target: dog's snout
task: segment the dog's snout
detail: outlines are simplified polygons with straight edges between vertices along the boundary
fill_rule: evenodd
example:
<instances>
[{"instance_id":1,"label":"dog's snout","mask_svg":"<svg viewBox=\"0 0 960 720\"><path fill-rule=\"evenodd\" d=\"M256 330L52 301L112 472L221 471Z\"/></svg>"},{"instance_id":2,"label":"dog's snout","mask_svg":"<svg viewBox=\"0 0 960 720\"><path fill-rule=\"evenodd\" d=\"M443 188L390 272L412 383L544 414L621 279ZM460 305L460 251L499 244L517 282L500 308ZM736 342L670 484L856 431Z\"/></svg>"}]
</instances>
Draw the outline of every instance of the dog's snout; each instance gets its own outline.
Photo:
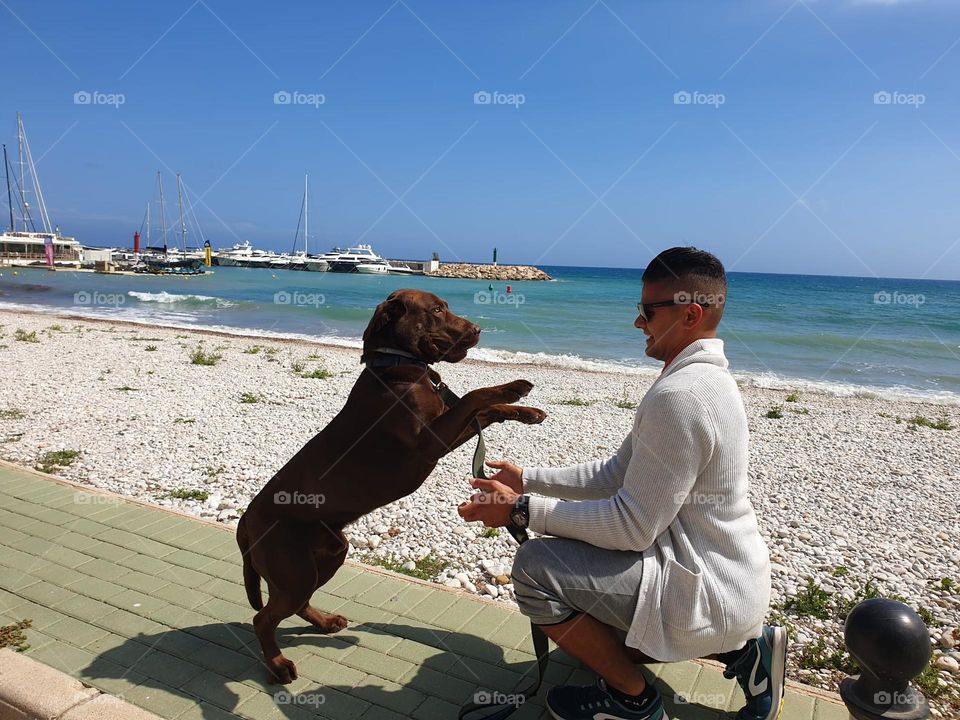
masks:
<instances>
[{"instance_id":1,"label":"dog's snout","mask_svg":"<svg viewBox=\"0 0 960 720\"><path fill-rule=\"evenodd\" d=\"M478 336L481 332L481 328L476 324L470 323L468 327L468 333L474 336Z\"/></svg>"}]
</instances>

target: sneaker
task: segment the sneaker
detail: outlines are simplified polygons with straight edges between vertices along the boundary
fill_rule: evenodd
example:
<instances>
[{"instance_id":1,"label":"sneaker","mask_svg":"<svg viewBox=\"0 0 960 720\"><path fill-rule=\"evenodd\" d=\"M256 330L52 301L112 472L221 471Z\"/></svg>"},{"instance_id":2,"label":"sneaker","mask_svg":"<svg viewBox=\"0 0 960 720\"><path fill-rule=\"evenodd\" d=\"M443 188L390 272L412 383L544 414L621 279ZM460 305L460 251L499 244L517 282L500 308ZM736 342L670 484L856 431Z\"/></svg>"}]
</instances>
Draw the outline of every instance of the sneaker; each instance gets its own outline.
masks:
<instances>
[{"instance_id":1,"label":"sneaker","mask_svg":"<svg viewBox=\"0 0 960 720\"><path fill-rule=\"evenodd\" d=\"M747 704L737 713L737 720L774 720L779 717L782 708L785 686L785 672L787 649L787 632L785 628L777 626L764 626L760 637L747 643L747 652L724 670L724 677L731 679L736 678L744 692Z\"/></svg>"},{"instance_id":2,"label":"sneaker","mask_svg":"<svg viewBox=\"0 0 960 720\"><path fill-rule=\"evenodd\" d=\"M616 700L607 688L603 680L599 678L597 684L590 686L559 686L550 690L546 699L546 704L551 716L557 720L669 720L664 713L662 699L656 690L656 699L641 712L629 709Z\"/></svg>"}]
</instances>

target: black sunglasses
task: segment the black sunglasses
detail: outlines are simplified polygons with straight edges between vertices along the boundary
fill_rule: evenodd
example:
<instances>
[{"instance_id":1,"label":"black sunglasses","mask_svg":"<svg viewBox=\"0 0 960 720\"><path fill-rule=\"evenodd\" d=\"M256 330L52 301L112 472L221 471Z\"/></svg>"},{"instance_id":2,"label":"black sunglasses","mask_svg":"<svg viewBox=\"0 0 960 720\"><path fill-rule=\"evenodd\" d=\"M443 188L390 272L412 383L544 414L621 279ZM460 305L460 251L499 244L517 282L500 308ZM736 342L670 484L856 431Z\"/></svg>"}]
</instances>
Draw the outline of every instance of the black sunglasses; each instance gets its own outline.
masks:
<instances>
[{"instance_id":1,"label":"black sunglasses","mask_svg":"<svg viewBox=\"0 0 960 720\"><path fill-rule=\"evenodd\" d=\"M670 300L651 303L637 303L638 312L641 318L646 322L650 322L654 315L654 308L667 307L678 305L684 305L693 304L690 302L681 302L675 300ZM695 303L703 307L710 307L711 305L707 303Z\"/></svg>"}]
</instances>

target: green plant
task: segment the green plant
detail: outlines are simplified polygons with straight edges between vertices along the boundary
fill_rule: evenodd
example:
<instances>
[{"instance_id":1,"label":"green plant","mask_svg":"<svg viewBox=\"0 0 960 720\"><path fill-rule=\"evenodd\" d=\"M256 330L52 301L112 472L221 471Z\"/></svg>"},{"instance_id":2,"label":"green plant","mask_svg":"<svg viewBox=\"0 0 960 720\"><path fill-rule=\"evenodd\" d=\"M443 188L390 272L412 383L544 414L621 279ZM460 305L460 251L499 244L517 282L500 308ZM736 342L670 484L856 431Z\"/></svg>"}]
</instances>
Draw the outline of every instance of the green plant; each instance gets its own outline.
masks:
<instances>
[{"instance_id":1,"label":"green plant","mask_svg":"<svg viewBox=\"0 0 960 720\"><path fill-rule=\"evenodd\" d=\"M207 353L199 346L193 350L190 356L191 363L195 365L210 366L216 365L222 358L222 356L213 352Z\"/></svg>"},{"instance_id":2,"label":"green plant","mask_svg":"<svg viewBox=\"0 0 960 720\"><path fill-rule=\"evenodd\" d=\"M789 411L801 415L809 415L810 413L809 408L789 408Z\"/></svg>"},{"instance_id":3,"label":"green plant","mask_svg":"<svg viewBox=\"0 0 960 720\"><path fill-rule=\"evenodd\" d=\"M404 568L403 564L392 559L382 558L375 556L364 558L364 562L399 573L425 580L433 579L449 566L449 562L430 554L415 562L415 569Z\"/></svg>"},{"instance_id":4,"label":"green plant","mask_svg":"<svg viewBox=\"0 0 960 720\"><path fill-rule=\"evenodd\" d=\"M227 468L223 465L215 466L206 466L204 473L209 477L215 477L225 472Z\"/></svg>"},{"instance_id":5,"label":"green plant","mask_svg":"<svg viewBox=\"0 0 960 720\"><path fill-rule=\"evenodd\" d=\"M841 599L837 605L837 613L840 619L844 619L856 605L865 600L877 598L883 596L879 587L872 579L866 581L864 586L856 591L852 599ZM887 595L890 599L898 599L903 600L899 596Z\"/></svg>"},{"instance_id":6,"label":"green plant","mask_svg":"<svg viewBox=\"0 0 960 720\"><path fill-rule=\"evenodd\" d=\"M155 345L146 345L144 349L149 352L157 351L158 347Z\"/></svg>"},{"instance_id":7,"label":"green plant","mask_svg":"<svg viewBox=\"0 0 960 720\"><path fill-rule=\"evenodd\" d=\"M165 497L184 500L194 500L199 502L203 502L207 500L209 496L208 491L198 490L175 489L167 493Z\"/></svg>"},{"instance_id":8,"label":"green plant","mask_svg":"<svg viewBox=\"0 0 960 720\"><path fill-rule=\"evenodd\" d=\"M174 419L174 424L192 424L197 421L193 418L179 417Z\"/></svg>"},{"instance_id":9,"label":"green plant","mask_svg":"<svg viewBox=\"0 0 960 720\"><path fill-rule=\"evenodd\" d=\"M615 401L615 406L622 409L634 410L637 407L637 403L632 401L628 396L626 387L624 385L621 398Z\"/></svg>"},{"instance_id":10,"label":"green plant","mask_svg":"<svg viewBox=\"0 0 960 720\"><path fill-rule=\"evenodd\" d=\"M781 409L779 406L772 408L765 414L768 419L780 419L784 416Z\"/></svg>"},{"instance_id":11,"label":"green plant","mask_svg":"<svg viewBox=\"0 0 960 720\"><path fill-rule=\"evenodd\" d=\"M499 537L499 528L493 527L485 528L481 531L480 535L481 537L490 538Z\"/></svg>"},{"instance_id":12,"label":"green plant","mask_svg":"<svg viewBox=\"0 0 960 720\"><path fill-rule=\"evenodd\" d=\"M53 332L62 332L64 331L63 327L59 324L52 324L48 329L48 331Z\"/></svg>"},{"instance_id":13,"label":"green plant","mask_svg":"<svg viewBox=\"0 0 960 720\"><path fill-rule=\"evenodd\" d=\"M261 351L262 347L258 345L252 345L254 346L249 346L243 350L243 353L248 354L257 354Z\"/></svg>"},{"instance_id":14,"label":"green plant","mask_svg":"<svg viewBox=\"0 0 960 720\"><path fill-rule=\"evenodd\" d=\"M849 570L846 566L840 565L835 568L831 573L833 577L843 577L849 575Z\"/></svg>"},{"instance_id":15,"label":"green plant","mask_svg":"<svg viewBox=\"0 0 960 720\"><path fill-rule=\"evenodd\" d=\"M939 680L939 671L932 663L932 658L931 663L912 681L921 692L929 699L936 699L943 695L947 689Z\"/></svg>"},{"instance_id":16,"label":"green plant","mask_svg":"<svg viewBox=\"0 0 960 720\"><path fill-rule=\"evenodd\" d=\"M115 388L115 389L119 391L129 392L132 391L136 391L139 389L126 385Z\"/></svg>"},{"instance_id":17,"label":"green plant","mask_svg":"<svg viewBox=\"0 0 960 720\"><path fill-rule=\"evenodd\" d=\"M322 360L323 358L319 354L313 353L309 355L308 355L306 359L311 361Z\"/></svg>"},{"instance_id":18,"label":"green plant","mask_svg":"<svg viewBox=\"0 0 960 720\"><path fill-rule=\"evenodd\" d=\"M38 343L40 342L35 331L28 332L19 328L15 331L14 336L15 340L23 342Z\"/></svg>"},{"instance_id":19,"label":"green plant","mask_svg":"<svg viewBox=\"0 0 960 720\"><path fill-rule=\"evenodd\" d=\"M821 619L826 619L830 618L829 605L831 595L811 579L808 579L806 586L785 603L785 608L792 610L798 615L815 617Z\"/></svg>"},{"instance_id":20,"label":"green plant","mask_svg":"<svg viewBox=\"0 0 960 720\"><path fill-rule=\"evenodd\" d=\"M301 373L299 377L313 379L329 379L335 375L324 367L320 367L308 372Z\"/></svg>"},{"instance_id":21,"label":"green plant","mask_svg":"<svg viewBox=\"0 0 960 720\"><path fill-rule=\"evenodd\" d=\"M36 467L39 471L51 474L57 469L61 467L66 467L72 464L75 459L80 455L79 451L73 450L61 450L57 451L48 451L41 456Z\"/></svg>"},{"instance_id":22,"label":"green plant","mask_svg":"<svg viewBox=\"0 0 960 720\"><path fill-rule=\"evenodd\" d=\"M11 647L17 652L23 652L30 647L23 631L32 627L32 621L29 619L24 619L12 624L0 627L0 648Z\"/></svg>"},{"instance_id":23,"label":"green plant","mask_svg":"<svg viewBox=\"0 0 960 720\"><path fill-rule=\"evenodd\" d=\"M940 585L942 590L946 592L952 592L956 589L957 585L955 581L949 577L941 578Z\"/></svg>"},{"instance_id":24,"label":"green plant","mask_svg":"<svg viewBox=\"0 0 960 720\"><path fill-rule=\"evenodd\" d=\"M240 403L247 404L252 404L259 403L261 399L261 396L257 394L248 392L243 392L240 397Z\"/></svg>"},{"instance_id":25,"label":"green plant","mask_svg":"<svg viewBox=\"0 0 960 720\"><path fill-rule=\"evenodd\" d=\"M799 395L795 392L791 392L785 397L785 402L795 403L799 401Z\"/></svg>"},{"instance_id":26,"label":"green plant","mask_svg":"<svg viewBox=\"0 0 960 720\"><path fill-rule=\"evenodd\" d=\"M0 410L0 419L9 420L17 420L25 418L25 414L22 410L15 408L9 408L7 409Z\"/></svg>"},{"instance_id":27,"label":"green plant","mask_svg":"<svg viewBox=\"0 0 960 720\"><path fill-rule=\"evenodd\" d=\"M593 403L579 398L573 398L569 399L561 399L554 404L561 405L583 407L589 406Z\"/></svg>"},{"instance_id":28,"label":"green plant","mask_svg":"<svg viewBox=\"0 0 960 720\"><path fill-rule=\"evenodd\" d=\"M823 669L834 670L849 673L856 672L857 667L852 659L844 649L837 649L829 653L824 639L820 638L814 642L804 646L800 650L798 657L798 664L801 668L813 670Z\"/></svg>"},{"instance_id":29,"label":"green plant","mask_svg":"<svg viewBox=\"0 0 960 720\"><path fill-rule=\"evenodd\" d=\"M923 607L919 607L915 610L926 626L931 627L938 626L939 624L936 619L930 611Z\"/></svg>"},{"instance_id":30,"label":"green plant","mask_svg":"<svg viewBox=\"0 0 960 720\"><path fill-rule=\"evenodd\" d=\"M953 426L947 417L943 417L938 420L932 421L922 415L915 415L907 420L909 425L925 427L938 430L949 431L953 429Z\"/></svg>"},{"instance_id":31,"label":"green plant","mask_svg":"<svg viewBox=\"0 0 960 720\"><path fill-rule=\"evenodd\" d=\"M299 374L303 373L306 365L302 362L296 361L291 364L291 368L294 373Z\"/></svg>"}]
</instances>

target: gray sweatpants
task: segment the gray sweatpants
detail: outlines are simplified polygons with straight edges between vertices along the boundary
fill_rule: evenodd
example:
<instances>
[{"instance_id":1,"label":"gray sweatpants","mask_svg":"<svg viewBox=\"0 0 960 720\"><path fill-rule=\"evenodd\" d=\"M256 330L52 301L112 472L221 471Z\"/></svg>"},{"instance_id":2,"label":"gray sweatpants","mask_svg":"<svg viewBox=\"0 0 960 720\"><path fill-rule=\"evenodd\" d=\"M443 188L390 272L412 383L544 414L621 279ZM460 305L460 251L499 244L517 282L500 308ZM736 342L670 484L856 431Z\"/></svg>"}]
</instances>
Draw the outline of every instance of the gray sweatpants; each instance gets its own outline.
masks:
<instances>
[{"instance_id":1,"label":"gray sweatpants","mask_svg":"<svg viewBox=\"0 0 960 720\"><path fill-rule=\"evenodd\" d=\"M632 622L637 601L642 573L642 553L603 549L585 542L564 538L546 537L527 541L518 548L512 571L516 599L522 613L536 625L550 625L564 622L578 613L585 613L626 633Z\"/></svg>"}]
</instances>

